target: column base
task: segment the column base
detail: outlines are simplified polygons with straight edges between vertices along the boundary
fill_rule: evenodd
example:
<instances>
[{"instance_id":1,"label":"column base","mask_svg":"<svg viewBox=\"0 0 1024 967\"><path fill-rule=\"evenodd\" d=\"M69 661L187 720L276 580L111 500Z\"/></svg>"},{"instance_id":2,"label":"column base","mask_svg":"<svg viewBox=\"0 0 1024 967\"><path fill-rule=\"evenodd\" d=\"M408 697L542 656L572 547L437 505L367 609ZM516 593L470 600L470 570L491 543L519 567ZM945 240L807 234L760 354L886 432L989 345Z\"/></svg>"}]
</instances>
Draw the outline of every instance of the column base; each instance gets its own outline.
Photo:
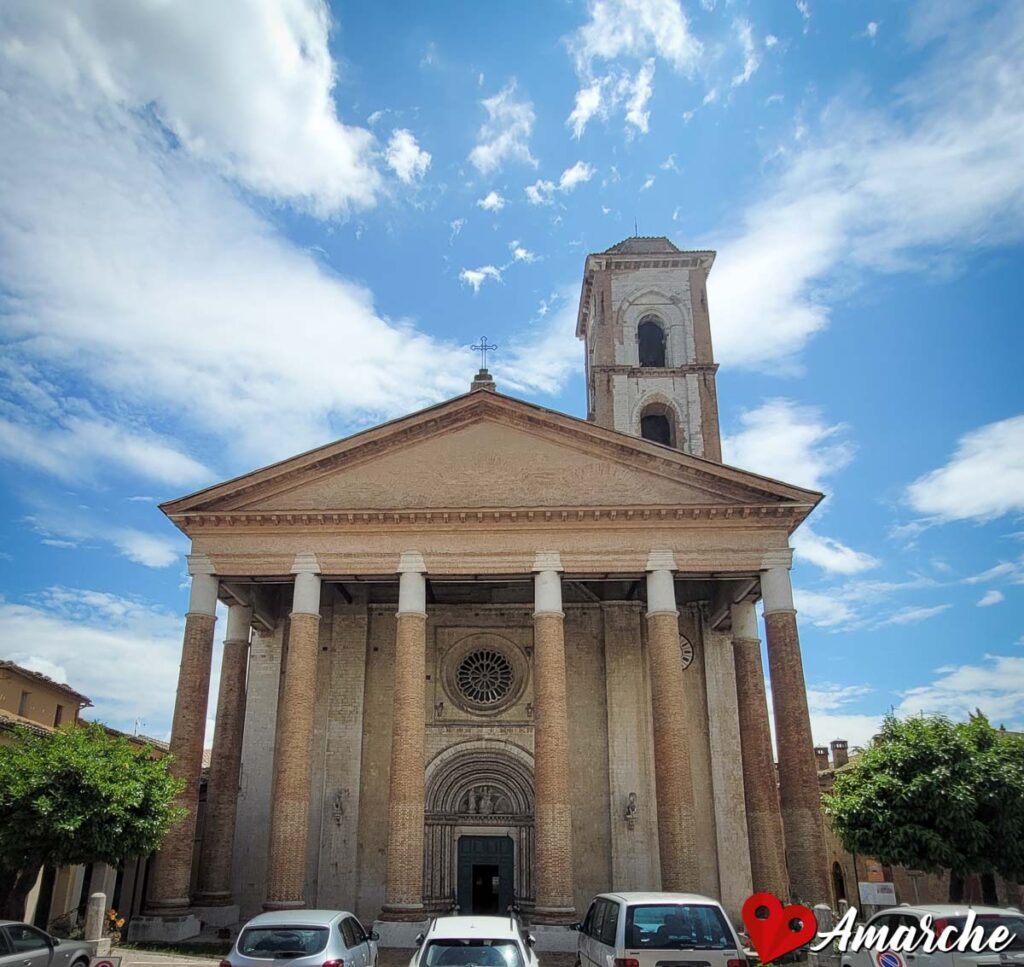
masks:
<instances>
[{"instance_id":1,"label":"column base","mask_svg":"<svg viewBox=\"0 0 1024 967\"><path fill-rule=\"evenodd\" d=\"M198 902L193 906L192 911L204 925L216 927L230 927L240 923L240 909L237 904L223 903L213 903L208 902Z\"/></svg>"},{"instance_id":2,"label":"column base","mask_svg":"<svg viewBox=\"0 0 1024 967\"><path fill-rule=\"evenodd\" d=\"M372 929L379 935L378 945L382 948L389 947L407 949L413 949L417 947L416 938L421 934L425 934L429 928L430 920L426 919L398 921L399 920L379 919L374 921ZM422 907L420 913L421 918L423 914Z\"/></svg>"},{"instance_id":3,"label":"column base","mask_svg":"<svg viewBox=\"0 0 1024 967\"><path fill-rule=\"evenodd\" d=\"M303 900L268 900L263 901L262 909L268 912L286 910L292 910L303 909L307 906Z\"/></svg>"},{"instance_id":4,"label":"column base","mask_svg":"<svg viewBox=\"0 0 1024 967\"><path fill-rule=\"evenodd\" d=\"M132 918L128 926L128 941L133 943L142 942L151 942L162 943L175 942L198 936L201 931L201 923L195 915L188 913L177 916L137 916Z\"/></svg>"},{"instance_id":5,"label":"column base","mask_svg":"<svg viewBox=\"0 0 1024 967\"><path fill-rule=\"evenodd\" d=\"M414 904L385 904L382 909L380 920L386 922L417 922L429 919L422 903Z\"/></svg>"},{"instance_id":6,"label":"column base","mask_svg":"<svg viewBox=\"0 0 1024 967\"><path fill-rule=\"evenodd\" d=\"M541 952L561 952L576 953L578 945L579 933L566 924L531 923L529 932L535 939L534 950ZM571 911L574 918L575 918L575 911Z\"/></svg>"},{"instance_id":7,"label":"column base","mask_svg":"<svg viewBox=\"0 0 1024 967\"><path fill-rule=\"evenodd\" d=\"M89 948L93 958L107 957L110 953L111 949L111 941L109 937L105 938L85 941Z\"/></svg>"},{"instance_id":8,"label":"column base","mask_svg":"<svg viewBox=\"0 0 1024 967\"><path fill-rule=\"evenodd\" d=\"M536 906L530 917L531 924L566 927L577 922L578 918L575 908L571 907L548 907Z\"/></svg>"},{"instance_id":9,"label":"column base","mask_svg":"<svg viewBox=\"0 0 1024 967\"><path fill-rule=\"evenodd\" d=\"M158 901L148 901L144 907L144 914L149 917L161 918L168 917L177 917L187 914L191 906L190 897L181 897Z\"/></svg>"}]
</instances>

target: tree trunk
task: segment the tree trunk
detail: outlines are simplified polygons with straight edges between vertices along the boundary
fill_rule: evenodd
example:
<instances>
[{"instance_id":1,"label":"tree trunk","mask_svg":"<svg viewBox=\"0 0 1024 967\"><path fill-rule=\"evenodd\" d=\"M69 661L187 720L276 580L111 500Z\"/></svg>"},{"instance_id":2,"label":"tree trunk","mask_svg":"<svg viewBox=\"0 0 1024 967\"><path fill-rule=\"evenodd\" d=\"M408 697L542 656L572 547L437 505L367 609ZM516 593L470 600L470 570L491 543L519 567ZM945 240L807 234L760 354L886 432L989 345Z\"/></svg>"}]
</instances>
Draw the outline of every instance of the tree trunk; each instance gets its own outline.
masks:
<instances>
[{"instance_id":1,"label":"tree trunk","mask_svg":"<svg viewBox=\"0 0 1024 967\"><path fill-rule=\"evenodd\" d=\"M983 904L991 906L998 906L999 904L995 876L991 871L980 876L983 900Z\"/></svg>"},{"instance_id":2,"label":"tree trunk","mask_svg":"<svg viewBox=\"0 0 1024 967\"><path fill-rule=\"evenodd\" d=\"M963 899L965 883L965 879L962 874L951 871L949 882L949 903L961 903Z\"/></svg>"},{"instance_id":3,"label":"tree trunk","mask_svg":"<svg viewBox=\"0 0 1024 967\"><path fill-rule=\"evenodd\" d=\"M25 919L25 906L28 895L32 888L38 875L38 868L31 871L16 871L5 869L0 869L0 918L21 921Z\"/></svg>"}]
</instances>

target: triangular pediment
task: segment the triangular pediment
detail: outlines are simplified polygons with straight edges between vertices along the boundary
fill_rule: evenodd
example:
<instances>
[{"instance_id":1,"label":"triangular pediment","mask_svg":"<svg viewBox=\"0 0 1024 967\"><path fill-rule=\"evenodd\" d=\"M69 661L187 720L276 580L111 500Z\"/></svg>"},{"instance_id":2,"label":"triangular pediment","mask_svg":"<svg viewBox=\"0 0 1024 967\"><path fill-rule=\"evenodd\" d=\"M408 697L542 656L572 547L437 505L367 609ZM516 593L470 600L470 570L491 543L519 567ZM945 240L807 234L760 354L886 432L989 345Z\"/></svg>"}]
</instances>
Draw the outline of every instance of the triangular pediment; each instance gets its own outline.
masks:
<instances>
[{"instance_id":1,"label":"triangular pediment","mask_svg":"<svg viewBox=\"0 0 1024 967\"><path fill-rule=\"evenodd\" d=\"M489 391L478 391L162 506L171 517L195 513L232 513L313 514L344 511L469 510L510 508L736 506L794 504L814 506L820 495L675 451Z\"/></svg>"}]
</instances>

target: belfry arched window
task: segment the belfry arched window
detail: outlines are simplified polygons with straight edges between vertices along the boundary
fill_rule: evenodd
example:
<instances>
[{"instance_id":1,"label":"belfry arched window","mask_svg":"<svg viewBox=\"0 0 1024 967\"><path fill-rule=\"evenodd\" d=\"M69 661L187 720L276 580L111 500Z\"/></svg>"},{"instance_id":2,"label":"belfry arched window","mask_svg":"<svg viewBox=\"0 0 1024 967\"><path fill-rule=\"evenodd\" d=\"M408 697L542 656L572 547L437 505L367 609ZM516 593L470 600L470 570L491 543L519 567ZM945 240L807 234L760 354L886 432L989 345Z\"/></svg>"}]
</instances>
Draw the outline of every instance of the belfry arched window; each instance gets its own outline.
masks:
<instances>
[{"instance_id":1,"label":"belfry arched window","mask_svg":"<svg viewBox=\"0 0 1024 967\"><path fill-rule=\"evenodd\" d=\"M666 367L666 342L665 333L660 321L654 318L649 317L642 320L639 324L637 332L639 363L640 367Z\"/></svg>"},{"instance_id":2,"label":"belfry arched window","mask_svg":"<svg viewBox=\"0 0 1024 967\"><path fill-rule=\"evenodd\" d=\"M672 447L678 447L675 414L671 407L663 403L654 402L649 404L642 410L640 420L640 434L642 438L664 445Z\"/></svg>"}]
</instances>

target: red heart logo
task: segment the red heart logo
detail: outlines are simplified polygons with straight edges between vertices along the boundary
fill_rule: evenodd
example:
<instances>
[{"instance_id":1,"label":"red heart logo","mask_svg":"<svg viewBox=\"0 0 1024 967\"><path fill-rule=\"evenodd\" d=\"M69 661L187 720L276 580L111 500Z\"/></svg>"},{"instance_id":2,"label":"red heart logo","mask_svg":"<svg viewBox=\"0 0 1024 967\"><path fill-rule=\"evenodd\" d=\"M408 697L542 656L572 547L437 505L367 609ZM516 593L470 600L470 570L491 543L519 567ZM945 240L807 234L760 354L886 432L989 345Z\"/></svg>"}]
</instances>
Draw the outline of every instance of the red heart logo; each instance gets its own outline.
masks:
<instances>
[{"instance_id":1,"label":"red heart logo","mask_svg":"<svg viewBox=\"0 0 1024 967\"><path fill-rule=\"evenodd\" d=\"M808 942L817 934L816 920L812 910L805 906L797 904L784 907L779 899L767 892L752 894L745 902L742 909L742 915L748 934L762 964L767 964L775 959L792 951Z\"/></svg>"}]
</instances>

